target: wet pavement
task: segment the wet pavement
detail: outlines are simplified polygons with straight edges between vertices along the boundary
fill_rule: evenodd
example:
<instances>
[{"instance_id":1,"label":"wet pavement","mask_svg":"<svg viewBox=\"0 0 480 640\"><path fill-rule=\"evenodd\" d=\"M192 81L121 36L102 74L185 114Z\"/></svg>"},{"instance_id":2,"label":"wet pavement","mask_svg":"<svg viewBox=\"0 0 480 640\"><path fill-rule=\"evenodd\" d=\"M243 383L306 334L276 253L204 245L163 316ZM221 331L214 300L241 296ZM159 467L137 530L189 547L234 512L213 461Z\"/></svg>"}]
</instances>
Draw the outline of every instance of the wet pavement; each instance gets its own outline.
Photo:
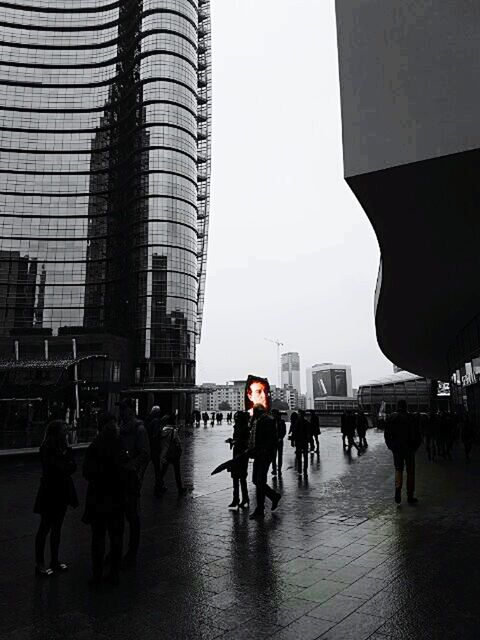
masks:
<instances>
[{"instance_id":1,"label":"wet pavement","mask_svg":"<svg viewBox=\"0 0 480 640\"><path fill-rule=\"evenodd\" d=\"M33 576L33 542L39 518L31 512L40 470L36 461L0 461L0 639L23 640L190 639L194 640L275 638L280 640L395 639L478 639L480 635L480 588L476 573L480 561L479 493L480 459L477 451L467 464L458 446L452 462L428 463L422 450L417 457L417 492L420 502L415 506L394 504L391 455L383 445L383 433L369 431L369 450L359 458L355 452L351 461L343 454L340 433L326 428L321 437L321 457L312 456L308 482L299 479L293 467L293 450L286 443L283 476L274 485L284 494L276 513L267 512L264 522L248 521L248 511L233 512L225 508L231 500L230 477L225 473L210 477L210 471L230 455L224 441L231 433L231 427L198 428L185 440L182 464L186 483L194 487L185 497L177 498L172 470L166 479L170 489L160 500L153 497L151 466L147 472L142 497L143 527L141 550L136 569L123 572L121 585L92 592L86 587L89 576L89 528L81 523L82 509L68 512L63 532L61 559L69 563L70 572L42 581ZM74 477L82 501L86 487L78 471Z\"/></svg>"}]
</instances>

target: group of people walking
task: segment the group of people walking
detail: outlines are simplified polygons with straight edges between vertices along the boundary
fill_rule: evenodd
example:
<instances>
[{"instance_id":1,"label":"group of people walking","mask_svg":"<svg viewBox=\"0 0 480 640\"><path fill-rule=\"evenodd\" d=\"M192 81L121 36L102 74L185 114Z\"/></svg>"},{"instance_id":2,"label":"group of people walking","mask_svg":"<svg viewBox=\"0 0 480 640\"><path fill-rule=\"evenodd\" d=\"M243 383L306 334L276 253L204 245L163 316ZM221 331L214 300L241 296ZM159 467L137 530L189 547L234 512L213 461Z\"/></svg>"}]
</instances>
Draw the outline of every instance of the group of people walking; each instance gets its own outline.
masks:
<instances>
[{"instance_id":1,"label":"group of people walking","mask_svg":"<svg viewBox=\"0 0 480 640\"><path fill-rule=\"evenodd\" d=\"M105 565L109 567L107 581L118 585L121 567L135 563L140 543L140 494L145 472L151 457L155 473L155 494L160 495L166 490L164 479L169 466L173 465L178 492L184 493L180 471L181 443L171 415L162 416L159 407L153 407L145 425L136 415L134 401L125 398L119 405L119 422L112 413L99 414L97 435L86 451L82 471L88 484L82 521L91 527L92 577L89 584L96 586L102 582ZM77 508L79 503L72 476L77 467L67 440L65 422L55 419L48 424L40 450L42 474L33 512L40 514L41 519L35 542L36 575L47 577L68 570L67 564L58 558L62 526L68 507ZM127 553L122 557L125 522L128 526L129 532ZM48 567L45 562L45 546L49 533L51 561ZM104 556L107 533L110 541L110 553Z\"/></svg>"},{"instance_id":2,"label":"group of people walking","mask_svg":"<svg viewBox=\"0 0 480 640\"><path fill-rule=\"evenodd\" d=\"M281 494L275 491L268 483L268 472L272 465L272 476L282 475L284 443L287 433L286 424L279 411L275 409L268 415L263 405L256 404L251 418L248 412L239 411L234 414L233 436L226 440L232 450L232 462L229 466L233 481L233 499L228 508L235 509L248 507L250 503L247 482L249 458L253 458L252 481L256 488L256 507L250 517L252 519L264 518L266 497L270 500L272 512L276 509L281 498ZM318 438L321 432L318 417L314 411L310 411L310 420L306 420L306 411L292 412L288 437L295 450L296 465L298 474L306 476L308 468L308 454L320 451Z\"/></svg>"}]
</instances>

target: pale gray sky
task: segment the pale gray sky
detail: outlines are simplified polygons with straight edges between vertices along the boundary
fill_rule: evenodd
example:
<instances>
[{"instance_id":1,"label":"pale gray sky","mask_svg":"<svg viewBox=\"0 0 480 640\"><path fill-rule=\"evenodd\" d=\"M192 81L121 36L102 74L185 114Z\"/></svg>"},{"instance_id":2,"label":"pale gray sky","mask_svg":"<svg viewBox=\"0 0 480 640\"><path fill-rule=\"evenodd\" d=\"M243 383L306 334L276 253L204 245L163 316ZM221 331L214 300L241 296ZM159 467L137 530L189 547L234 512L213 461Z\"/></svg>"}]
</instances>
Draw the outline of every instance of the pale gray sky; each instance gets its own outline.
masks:
<instances>
[{"instance_id":1,"label":"pale gray sky","mask_svg":"<svg viewBox=\"0 0 480 640\"><path fill-rule=\"evenodd\" d=\"M299 351L301 359L302 389L305 393L305 368L320 361L351 364L354 387L369 379L393 372L391 364L378 349L375 335L373 303L379 258L378 245L369 221L343 179L340 112L334 0L211 0L213 39L213 137L212 196L205 310L202 340L198 350L197 382L221 382L245 378L250 373L266 376L276 384L276 347L263 339L277 337L286 344L282 351Z\"/></svg>"}]
</instances>

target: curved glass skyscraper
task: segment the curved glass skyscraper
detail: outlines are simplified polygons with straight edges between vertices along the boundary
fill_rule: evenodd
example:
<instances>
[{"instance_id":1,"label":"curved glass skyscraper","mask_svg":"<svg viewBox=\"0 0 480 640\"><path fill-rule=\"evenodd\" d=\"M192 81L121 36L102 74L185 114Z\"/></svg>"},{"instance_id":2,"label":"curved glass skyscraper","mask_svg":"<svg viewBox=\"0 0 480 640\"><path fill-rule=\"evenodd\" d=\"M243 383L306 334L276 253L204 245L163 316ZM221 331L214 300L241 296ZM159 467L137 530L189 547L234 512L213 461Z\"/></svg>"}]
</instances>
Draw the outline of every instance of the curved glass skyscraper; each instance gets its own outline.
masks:
<instances>
[{"instance_id":1,"label":"curved glass skyscraper","mask_svg":"<svg viewBox=\"0 0 480 640\"><path fill-rule=\"evenodd\" d=\"M124 386L143 391L194 385L195 375L195 343L199 340L205 278L209 201L211 101L209 0L25 0L21 2L0 2L0 124L1 146L0 177L0 334L6 338L13 335L50 336L53 345L57 336L99 334L122 337L128 344L127 352L105 354L122 362Z\"/></svg>"}]
</instances>

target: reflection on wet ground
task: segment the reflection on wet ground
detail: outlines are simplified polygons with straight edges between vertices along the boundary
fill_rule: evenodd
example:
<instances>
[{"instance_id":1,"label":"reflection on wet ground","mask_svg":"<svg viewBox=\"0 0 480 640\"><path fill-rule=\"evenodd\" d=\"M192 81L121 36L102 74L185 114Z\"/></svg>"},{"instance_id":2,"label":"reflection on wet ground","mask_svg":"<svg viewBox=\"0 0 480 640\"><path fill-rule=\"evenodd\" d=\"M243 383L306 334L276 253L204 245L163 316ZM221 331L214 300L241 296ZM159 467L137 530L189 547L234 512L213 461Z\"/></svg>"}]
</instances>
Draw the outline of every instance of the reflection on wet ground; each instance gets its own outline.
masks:
<instances>
[{"instance_id":1,"label":"reflection on wet ground","mask_svg":"<svg viewBox=\"0 0 480 640\"><path fill-rule=\"evenodd\" d=\"M0 639L31 640L66 638L92 640L148 638L223 639L265 638L294 639L382 639L479 638L479 589L475 573L480 557L478 508L480 463L475 459L468 465L457 448L453 462L428 463L422 450L418 456L418 506L394 505L392 463L380 432L369 432L369 450L360 457L354 452L350 461L343 453L339 431L326 429L321 436L321 456L312 455L308 482L298 478L293 467L293 451L286 441L283 477L271 481L284 494L276 513L268 513L263 523L248 521L248 511L235 513L226 508L232 497L229 474L210 475L211 470L230 455L224 441L232 429L225 426L195 430L185 441L183 464L185 483L195 487L185 497L177 498L173 476L166 479L170 489L160 500L153 497L152 469L147 472L143 492L143 538L137 569L123 573L121 586L91 593L86 585L89 574L89 529L80 523L81 509L68 513L63 535L61 558L70 564L70 572L42 582L33 577L33 540L38 521L32 510L39 472L36 461L2 461L0 468L0 568ZM82 498L86 489L78 471L75 480ZM252 509L255 494L251 486Z\"/></svg>"}]
</instances>

